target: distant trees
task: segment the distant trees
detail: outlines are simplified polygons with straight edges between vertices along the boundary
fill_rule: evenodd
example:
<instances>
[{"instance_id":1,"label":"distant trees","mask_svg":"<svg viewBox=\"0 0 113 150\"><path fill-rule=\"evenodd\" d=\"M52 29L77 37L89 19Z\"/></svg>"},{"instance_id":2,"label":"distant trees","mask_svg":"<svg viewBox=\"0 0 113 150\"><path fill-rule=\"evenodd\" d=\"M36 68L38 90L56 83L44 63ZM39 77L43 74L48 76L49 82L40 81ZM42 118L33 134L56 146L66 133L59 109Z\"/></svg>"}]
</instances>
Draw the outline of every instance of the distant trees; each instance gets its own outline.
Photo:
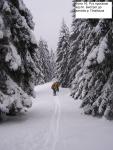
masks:
<instances>
[{"instance_id":1,"label":"distant trees","mask_svg":"<svg viewBox=\"0 0 113 150\"><path fill-rule=\"evenodd\" d=\"M55 52L51 49L50 53L49 51L50 55L50 67L51 77L52 79L55 78L56 66L56 59Z\"/></svg>"},{"instance_id":2,"label":"distant trees","mask_svg":"<svg viewBox=\"0 0 113 150\"><path fill-rule=\"evenodd\" d=\"M53 54L54 56L53 51L51 54L49 51L48 47L47 42L42 39L40 39L38 46L39 46L40 58L40 63L42 71L43 77L44 82L48 82L51 81L54 73L52 69L54 66L52 65L54 65L52 61L54 61L52 57L54 57Z\"/></svg>"}]
</instances>

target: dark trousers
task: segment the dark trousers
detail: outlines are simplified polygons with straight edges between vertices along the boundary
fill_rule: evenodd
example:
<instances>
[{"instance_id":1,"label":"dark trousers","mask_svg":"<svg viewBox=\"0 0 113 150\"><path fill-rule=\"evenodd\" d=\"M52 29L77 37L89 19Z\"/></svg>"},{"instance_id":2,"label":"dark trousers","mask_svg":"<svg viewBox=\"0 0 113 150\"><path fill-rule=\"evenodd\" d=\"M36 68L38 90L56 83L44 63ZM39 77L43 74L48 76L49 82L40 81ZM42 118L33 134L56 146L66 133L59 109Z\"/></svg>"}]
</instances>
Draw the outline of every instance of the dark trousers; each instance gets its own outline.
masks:
<instances>
[{"instance_id":1,"label":"dark trousers","mask_svg":"<svg viewBox=\"0 0 113 150\"><path fill-rule=\"evenodd\" d=\"M53 95L56 96L56 91L57 90L53 89Z\"/></svg>"}]
</instances>

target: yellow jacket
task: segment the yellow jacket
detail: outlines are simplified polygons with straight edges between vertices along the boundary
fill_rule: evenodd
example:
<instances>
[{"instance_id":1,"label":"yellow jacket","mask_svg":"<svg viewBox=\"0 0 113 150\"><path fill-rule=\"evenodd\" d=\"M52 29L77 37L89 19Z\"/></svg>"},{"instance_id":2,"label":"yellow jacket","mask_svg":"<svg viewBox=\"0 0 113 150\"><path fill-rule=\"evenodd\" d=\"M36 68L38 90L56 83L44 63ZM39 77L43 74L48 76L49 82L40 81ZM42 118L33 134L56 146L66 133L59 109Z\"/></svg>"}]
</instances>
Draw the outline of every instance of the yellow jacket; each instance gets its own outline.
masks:
<instances>
[{"instance_id":1,"label":"yellow jacket","mask_svg":"<svg viewBox=\"0 0 113 150\"><path fill-rule=\"evenodd\" d=\"M56 82L52 84L51 88L55 90L58 90L60 86L60 83L58 82Z\"/></svg>"}]
</instances>

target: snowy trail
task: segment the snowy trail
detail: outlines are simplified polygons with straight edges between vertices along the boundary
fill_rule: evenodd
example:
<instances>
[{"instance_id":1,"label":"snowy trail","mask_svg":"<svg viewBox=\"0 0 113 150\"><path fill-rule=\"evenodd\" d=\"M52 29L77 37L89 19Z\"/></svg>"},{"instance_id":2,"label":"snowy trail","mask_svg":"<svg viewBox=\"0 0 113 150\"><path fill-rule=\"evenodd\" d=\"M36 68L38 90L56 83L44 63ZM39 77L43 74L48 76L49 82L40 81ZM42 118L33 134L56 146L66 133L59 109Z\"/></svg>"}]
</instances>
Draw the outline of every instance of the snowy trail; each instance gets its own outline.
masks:
<instances>
[{"instance_id":1,"label":"snowy trail","mask_svg":"<svg viewBox=\"0 0 113 150\"><path fill-rule=\"evenodd\" d=\"M54 98L54 111L50 125L48 134L47 138L45 142L45 146L47 150L55 150L56 145L58 138L59 132L59 128L60 114L61 111L59 98L57 96L55 97Z\"/></svg>"},{"instance_id":2,"label":"snowy trail","mask_svg":"<svg viewBox=\"0 0 113 150\"><path fill-rule=\"evenodd\" d=\"M53 96L51 88L52 83L48 83L43 85L35 87L36 94L36 98L33 102L33 106L28 112L17 117L13 117L9 118L5 123L0 124L0 150L84 150L113 150L113 121L108 121L103 118L102 119L96 118L89 116L84 115L79 107L81 102L79 101L74 101L69 95L69 89L61 89L57 96Z\"/></svg>"}]
</instances>

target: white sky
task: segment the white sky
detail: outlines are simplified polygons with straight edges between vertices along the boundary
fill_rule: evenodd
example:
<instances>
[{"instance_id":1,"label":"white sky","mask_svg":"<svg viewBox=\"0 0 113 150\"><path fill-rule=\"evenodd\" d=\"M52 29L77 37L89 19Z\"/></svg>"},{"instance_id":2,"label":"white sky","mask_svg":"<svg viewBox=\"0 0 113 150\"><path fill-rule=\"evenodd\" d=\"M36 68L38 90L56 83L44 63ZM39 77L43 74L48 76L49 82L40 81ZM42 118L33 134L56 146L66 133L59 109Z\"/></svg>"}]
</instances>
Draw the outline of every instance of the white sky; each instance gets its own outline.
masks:
<instances>
[{"instance_id":1,"label":"white sky","mask_svg":"<svg viewBox=\"0 0 113 150\"><path fill-rule=\"evenodd\" d=\"M58 43L59 32L61 25L63 17L65 21L70 28L72 17L71 11L72 9L72 0L23 0L26 5L31 12L34 18L35 26L35 36L38 41L40 38L41 37L47 41L48 43L49 48L51 48L56 49L57 41Z\"/></svg>"}]
</instances>

